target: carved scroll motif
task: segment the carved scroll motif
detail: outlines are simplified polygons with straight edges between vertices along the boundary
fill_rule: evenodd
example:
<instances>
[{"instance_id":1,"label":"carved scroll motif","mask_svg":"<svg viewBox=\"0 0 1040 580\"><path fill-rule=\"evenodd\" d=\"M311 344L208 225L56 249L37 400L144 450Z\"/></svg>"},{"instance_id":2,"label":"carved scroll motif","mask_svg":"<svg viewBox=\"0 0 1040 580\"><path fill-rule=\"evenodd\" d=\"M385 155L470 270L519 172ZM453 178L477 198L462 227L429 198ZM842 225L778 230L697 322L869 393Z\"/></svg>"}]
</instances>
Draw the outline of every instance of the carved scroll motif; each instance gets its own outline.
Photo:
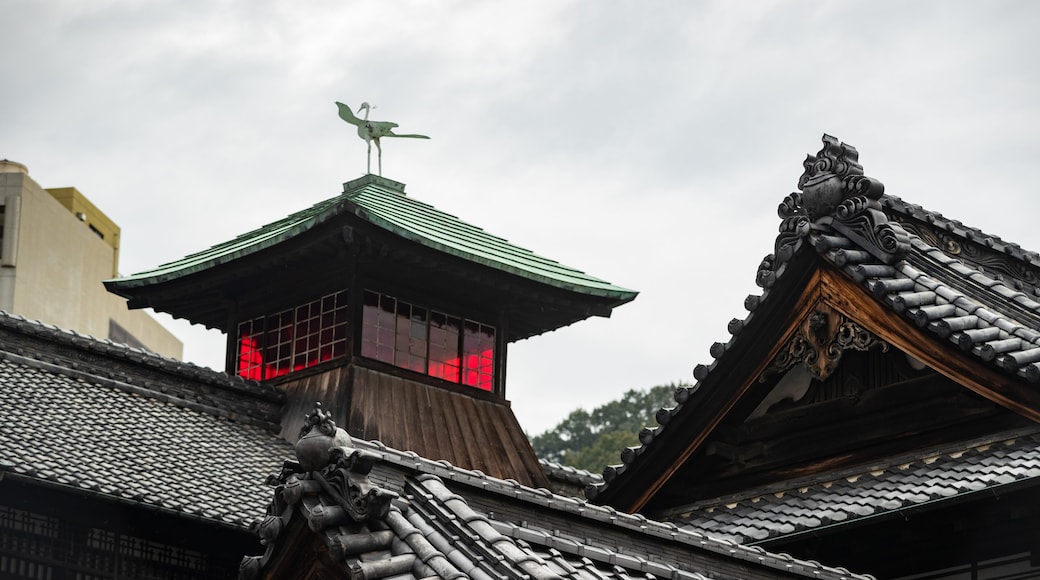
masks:
<instances>
[{"instance_id":1,"label":"carved scroll motif","mask_svg":"<svg viewBox=\"0 0 1040 580\"><path fill-rule=\"evenodd\" d=\"M851 349L865 351L878 346L884 351L888 351L888 344L846 317L821 304L804 320L796 333L781 350L759 379L762 383L770 376L784 373L797 364L804 364L814 379L825 380L836 369L844 351Z\"/></svg>"},{"instance_id":2,"label":"carved scroll motif","mask_svg":"<svg viewBox=\"0 0 1040 580\"><path fill-rule=\"evenodd\" d=\"M314 476L325 492L329 494L354 522L360 523L384 517L388 511L392 500L397 497L396 493L379 487L371 482L368 477L377 456L362 450L347 450L338 447L334 453L335 462L319 472L315 472Z\"/></svg>"},{"instance_id":3,"label":"carved scroll motif","mask_svg":"<svg viewBox=\"0 0 1040 580\"><path fill-rule=\"evenodd\" d=\"M884 193L884 185L878 180L865 176L855 148L829 135L823 135L823 146L816 156L808 155L803 163L804 171L797 182L800 191L788 195L778 207L778 214L782 219L775 243L774 258L769 266L775 272L798 251L803 240L814 232L824 234L836 232L850 239L862 249L887 264L894 263L910 250L910 238L897 222L889 221L879 201ZM758 283L766 287L777 276L760 270Z\"/></svg>"},{"instance_id":4,"label":"carved scroll motif","mask_svg":"<svg viewBox=\"0 0 1040 580\"><path fill-rule=\"evenodd\" d=\"M865 196L859 196L845 200L835 209L833 220L830 224L833 229L843 234L862 248L889 265L910 250L910 236L895 222L890 222L876 199L871 199Z\"/></svg>"},{"instance_id":5,"label":"carved scroll motif","mask_svg":"<svg viewBox=\"0 0 1040 580\"><path fill-rule=\"evenodd\" d=\"M1011 283L1016 288L1026 290L1040 286L1040 270L1031 266L1024 261L1015 259L1002 252L1001 253L969 239L963 239L934 227L904 219L899 219L901 226L919 237L926 243L942 251L982 270L991 276Z\"/></svg>"}]
</instances>

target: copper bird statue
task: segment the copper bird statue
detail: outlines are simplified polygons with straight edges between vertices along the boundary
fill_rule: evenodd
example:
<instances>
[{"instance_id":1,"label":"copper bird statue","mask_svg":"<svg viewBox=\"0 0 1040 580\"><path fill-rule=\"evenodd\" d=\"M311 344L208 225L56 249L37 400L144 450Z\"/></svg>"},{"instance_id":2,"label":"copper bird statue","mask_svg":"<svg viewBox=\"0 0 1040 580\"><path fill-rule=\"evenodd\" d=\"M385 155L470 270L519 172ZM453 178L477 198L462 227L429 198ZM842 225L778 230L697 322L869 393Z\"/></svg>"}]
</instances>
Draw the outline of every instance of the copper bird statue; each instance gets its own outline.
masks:
<instances>
[{"instance_id":1,"label":"copper bird statue","mask_svg":"<svg viewBox=\"0 0 1040 580\"><path fill-rule=\"evenodd\" d=\"M374 141L378 152L378 167L379 175L382 175L381 162L381 151L380 138L387 137L429 139L428 136L416 134L395 134L393 130L398 124L385 121L372 121L368 119L370 110L376 108L367 102L363 102L358 109L358 115L364 110L364 119L358 118L347 105L340 102L336 102L339 111L339 115L342 119L358 128L358 136L365 140L368 146L367 172L371 174L371 149Z\"/></svg>"}]
</instances>

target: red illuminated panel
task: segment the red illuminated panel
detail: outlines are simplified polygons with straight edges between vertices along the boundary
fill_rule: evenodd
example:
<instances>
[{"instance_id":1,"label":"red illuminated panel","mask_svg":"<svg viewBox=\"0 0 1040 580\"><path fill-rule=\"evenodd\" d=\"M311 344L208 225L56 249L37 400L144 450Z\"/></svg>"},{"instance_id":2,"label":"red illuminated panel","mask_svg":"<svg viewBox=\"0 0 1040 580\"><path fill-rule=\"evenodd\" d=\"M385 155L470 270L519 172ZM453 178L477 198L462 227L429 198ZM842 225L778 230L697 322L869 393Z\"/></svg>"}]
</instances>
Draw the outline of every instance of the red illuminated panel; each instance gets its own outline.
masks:
<instances>
[{"instance_id":1,"label":"red illuminated panel","mask_svg":"<svg viewBox=\"0 0 1040 580\"><path fill-rule=\"evenodd\" d=\"M460 383L489 391L494 390L495 327L434 311L372 291L365 291L362 334L362 356L454 383Z\"/></svg>"},{"instance_id":2,"label":"red illuminated panel","mask_svg":"<svg viewBox=\"0 0 1040 580\"><path fill-rule=\"evenodd\" d=\"M430 317L429 338L429 366L428 375L455 383L459 383L460 371L460 363L458 347L461 328L460 319L437 312L432 312Z\"/></svg>"},{"instance_id":3,"label":"red illuminated panel","mask_svg":"<svg viewBox=\"0 0 1040 580\"><path fill-rule=\"evenodd\" d=\"M240 324L240 329L238 342L237 369L237 374L244 378L254 380L262 380L263 367L262 356L258 344L258 340L251 332L252 321Z\"/></svg>"},{"instance_id":4,"label":"red illuminated panel","mask_svg":"<svg viewBox=\"0 0 1040 580\"><path fill-rule=\"evenodd\" d=\"M463 362L463 384L489 391L493 389L495 332L493 327L485 325L472 321L465 321L462 358Z\"/></svg>"},{"instance_id":5,"label":"red illuminated panel","mask_svg":"<svg viewBox=\"0 0 1040 580\"><path fill-rule=\"evenodd\" d=\"M236 355L236 373L244 378L256 380L271 379L313 366L321 362L347 355L348 322L347 293L342 291L296 307L241 323L238 329L238 351Z\"/></svg>"}]
</instances>

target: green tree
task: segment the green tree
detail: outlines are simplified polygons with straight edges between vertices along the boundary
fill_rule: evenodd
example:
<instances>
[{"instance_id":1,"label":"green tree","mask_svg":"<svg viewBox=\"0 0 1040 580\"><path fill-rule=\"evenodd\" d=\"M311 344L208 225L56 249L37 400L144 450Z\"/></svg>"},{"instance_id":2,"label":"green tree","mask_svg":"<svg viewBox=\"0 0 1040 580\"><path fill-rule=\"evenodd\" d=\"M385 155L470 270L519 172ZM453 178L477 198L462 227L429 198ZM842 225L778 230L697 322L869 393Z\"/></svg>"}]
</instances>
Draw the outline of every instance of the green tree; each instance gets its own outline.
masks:
<instances>
[{"instance_id":1,"label":"green tree","mask_svg":"<svg viewBox=\"0 0 1040 580\"><path fill-rule=\"evenodd\" d=\"M689 384L673 384L655 386L646 390L629 390L618 399L597 407L590 412L583 409L576 409L554 428L531 438L531 443L539 457L552 461L598 473L607 465L620 463L620 451L625 447L639 445L638 434L644 427L656 425L655 414L660 408L674 406L674 391Z\"/></svg>"}]
</instances>

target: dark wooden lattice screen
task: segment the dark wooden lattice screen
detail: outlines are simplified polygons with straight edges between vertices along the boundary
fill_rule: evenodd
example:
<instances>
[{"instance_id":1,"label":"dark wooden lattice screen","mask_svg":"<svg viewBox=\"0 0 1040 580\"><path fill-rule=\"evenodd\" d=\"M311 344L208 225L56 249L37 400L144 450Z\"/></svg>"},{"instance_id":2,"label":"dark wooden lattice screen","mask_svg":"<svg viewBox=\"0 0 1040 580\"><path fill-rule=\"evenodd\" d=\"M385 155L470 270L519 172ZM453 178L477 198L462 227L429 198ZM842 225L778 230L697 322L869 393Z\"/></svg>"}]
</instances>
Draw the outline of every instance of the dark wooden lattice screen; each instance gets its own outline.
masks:
<instances>
[{"instance_id":1,"label":"dark wooden lattice screen","mask_svg":"<svg viewBox=\"0 0 1040 580\"><path fill-rule=\"evenodd\" d=\"M79 524L63 519L0 505L0 579L67 580L104 580L129 579L181 580L236 577L237 570L215 562L203 552L144 538L122 531L95 526Z\"/></svg>"}]
</instances>

